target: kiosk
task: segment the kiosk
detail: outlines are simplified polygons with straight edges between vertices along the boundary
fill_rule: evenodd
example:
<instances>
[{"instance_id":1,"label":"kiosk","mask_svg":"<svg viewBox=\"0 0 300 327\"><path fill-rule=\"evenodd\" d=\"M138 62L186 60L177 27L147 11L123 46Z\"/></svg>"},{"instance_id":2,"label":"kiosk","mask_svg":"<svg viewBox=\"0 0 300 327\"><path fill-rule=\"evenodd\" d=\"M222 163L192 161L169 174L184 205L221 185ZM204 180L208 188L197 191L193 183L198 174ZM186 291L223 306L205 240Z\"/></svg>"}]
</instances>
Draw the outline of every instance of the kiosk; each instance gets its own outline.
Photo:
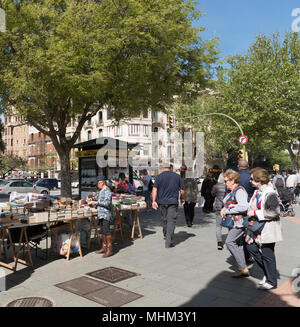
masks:
<instances>
[{"instance_id":1,"label":"kiosk","mask_svg":"<svg viewBox=\"0 0 300 327\"><path fill-rule=\"evenodd\" d=\"M75 153L75 157L77 157L79 161L78 165L79 185L79 195L81 199L85 199L87 195L97 191L96 184L96 177L99 175L103 175L107 178L117 179L120 172L124 172L129 178L129 182L133 184L133 170L128 161L128 157L130 156L130 151L138 144L131 143L108 137L99 137L101 138L91 140L84 142L75 144L73 147L79 149Z\"/></svg>"}]
</instances>

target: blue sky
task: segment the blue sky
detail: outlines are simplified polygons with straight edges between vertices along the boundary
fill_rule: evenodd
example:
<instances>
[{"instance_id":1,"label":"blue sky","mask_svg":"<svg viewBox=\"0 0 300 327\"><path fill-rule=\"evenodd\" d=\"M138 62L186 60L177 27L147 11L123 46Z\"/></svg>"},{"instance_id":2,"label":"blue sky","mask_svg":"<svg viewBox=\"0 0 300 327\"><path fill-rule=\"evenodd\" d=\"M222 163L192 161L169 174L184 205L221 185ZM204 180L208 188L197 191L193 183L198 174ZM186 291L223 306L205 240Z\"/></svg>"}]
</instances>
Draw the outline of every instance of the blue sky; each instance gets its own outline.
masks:
<instances>
[{"instance_id":1,"label":"blue sky","mask_svg":"<svg viewBox=\"0 0 300 327\"><path fill-rule=\"evenodd\" d=\"M215 36L220 37L218 48L222 51L219 56L223 58L228 55L233 55L238 53L242 54L246 52L249 47L254 41L256 37L259 33L263 33L267 35L277 31L282 35L287 31L292 31L292 24L294 20L300 17L300 12L297 17L292 17L292 11L296 8L300 8L300 0L232 0L199 0L198 8L203 8L206 15L193 24L207 28L200 36L204 39L209 39ZM296 25L300 28L300 22Z\"/></svg>"}]
</instances>

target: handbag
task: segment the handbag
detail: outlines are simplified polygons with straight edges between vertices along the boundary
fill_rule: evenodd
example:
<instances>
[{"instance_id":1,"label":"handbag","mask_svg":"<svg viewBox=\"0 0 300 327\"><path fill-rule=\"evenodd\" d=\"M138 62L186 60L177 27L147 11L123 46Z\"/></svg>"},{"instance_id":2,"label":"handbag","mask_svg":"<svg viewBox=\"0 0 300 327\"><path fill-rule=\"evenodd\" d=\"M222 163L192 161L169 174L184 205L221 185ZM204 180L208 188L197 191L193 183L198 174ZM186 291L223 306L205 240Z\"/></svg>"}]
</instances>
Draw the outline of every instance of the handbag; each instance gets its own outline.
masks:
<instances>
[{"instance_id":1,"label":"handbag","mask_svg":"<svg viewBox=\"0 0 300 327\"><path fill-rule=\"evenodd\" d=\"M252 232L257 233L261 233L264 227L266 222L264 221L258 221L255 217L247 216L244 218L243 225L244 227Z\"/></svg>"},{"instance_id":2,"label":"handbag","mask_svg":"<svg viewBox=\"0 0 300 327\"><path fill-rule=\"evenodd\" d=\"M233 228L234 226L234 219L232 215L231 214L227 214L226 217L221 220L221 224L219 224L223 227L228 228Z\"/></svg>"}]
</instances>

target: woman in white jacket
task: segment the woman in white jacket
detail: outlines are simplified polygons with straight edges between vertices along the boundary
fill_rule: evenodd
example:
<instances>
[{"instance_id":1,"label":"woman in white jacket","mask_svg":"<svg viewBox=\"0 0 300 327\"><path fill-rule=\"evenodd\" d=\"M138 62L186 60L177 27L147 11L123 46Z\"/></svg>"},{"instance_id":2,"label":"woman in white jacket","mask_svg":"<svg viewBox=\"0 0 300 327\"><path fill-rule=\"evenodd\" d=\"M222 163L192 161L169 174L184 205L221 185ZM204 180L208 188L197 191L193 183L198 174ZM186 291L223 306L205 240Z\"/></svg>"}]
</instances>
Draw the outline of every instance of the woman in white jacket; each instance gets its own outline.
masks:
<instances>
[{"instance_id":1,"label":"woman in white jacket","mask_svg":"<svg viewBox=\"0 0 300 327\"><path fill-rule=\"evenodd\" d=\"M269 290L277 287L277 273L275 253L274 251L276 243L282 240L282 229L280 219L280 210L278 197L273 187L269 181L269 173L264 169L260 168L256 168L250 172L252 185L257 188L252 197L249 204L248 216L253 216L259 221L265 221L265 225L261 233L254 233L248 230L247 231L245 239L247 248L259 266L264 272L264 278L259 284L258 289Z\"/></svg>"}]
</instances>

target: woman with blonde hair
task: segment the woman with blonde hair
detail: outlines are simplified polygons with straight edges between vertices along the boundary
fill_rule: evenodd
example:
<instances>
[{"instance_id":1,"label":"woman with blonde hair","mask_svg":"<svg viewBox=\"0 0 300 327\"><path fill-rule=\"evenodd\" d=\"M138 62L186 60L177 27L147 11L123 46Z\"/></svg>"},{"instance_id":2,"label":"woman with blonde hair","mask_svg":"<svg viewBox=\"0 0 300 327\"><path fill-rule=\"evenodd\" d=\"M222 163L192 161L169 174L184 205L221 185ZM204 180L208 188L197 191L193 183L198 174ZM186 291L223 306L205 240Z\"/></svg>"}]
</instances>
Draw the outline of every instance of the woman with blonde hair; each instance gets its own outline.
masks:
<instances>
[{"instance_id":1,"label":"woman with blonde hair","mask_svg":"<svg viewBox=\"0 0 300 327\"><path fill-rule=\"evenodd\" d=\"M239 186L240 176L238 172L228 169L224 174L224 181L228 190L230 191L225 197L223 201L224 207L220 213L222 219L225 219L227 215L231 216L233 221L228 233L225 244L235 259L238 267L237 271L233 273L232 277L246 277L250 276L246 263L243 244L244 244L244 239L245 229L243 225L243 218L247 211L248 207L248 203L247 201L248 195L245 189L241 186Z\"/></svg>"}]
</instances>

